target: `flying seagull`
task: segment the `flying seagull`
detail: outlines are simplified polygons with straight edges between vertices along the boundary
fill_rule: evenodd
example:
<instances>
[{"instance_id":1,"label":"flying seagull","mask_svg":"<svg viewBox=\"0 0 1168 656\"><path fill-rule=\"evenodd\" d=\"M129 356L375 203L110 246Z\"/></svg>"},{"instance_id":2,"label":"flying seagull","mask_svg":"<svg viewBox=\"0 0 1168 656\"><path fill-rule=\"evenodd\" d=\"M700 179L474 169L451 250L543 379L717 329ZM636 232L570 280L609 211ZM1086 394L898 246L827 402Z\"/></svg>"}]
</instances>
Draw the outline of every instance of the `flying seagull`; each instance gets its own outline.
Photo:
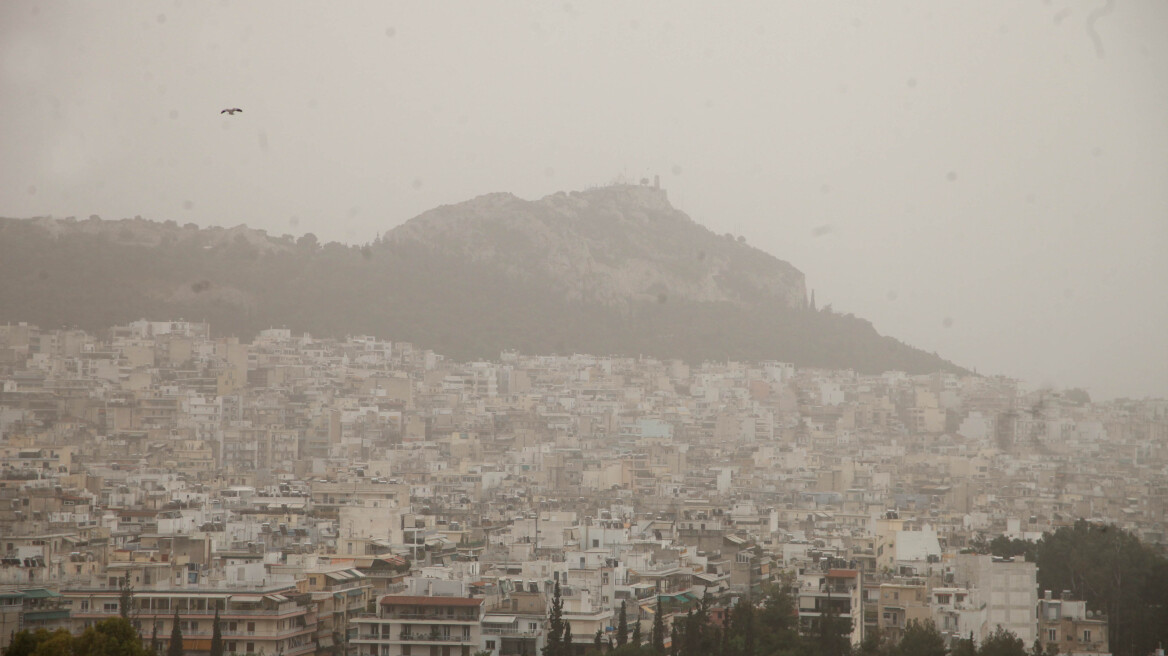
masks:
<instances>
[{"instance_id":1,"label":"flying seagull","mask_svg":"<svg viewBox=\"0 0 1168 656\"><path fill-rule=\"evenodd\" d=\"M221 110L221 114L226 113L232 115L238 112L242 112L243 110L239 108L229 108Z\"/></svg>"}]
</instances>

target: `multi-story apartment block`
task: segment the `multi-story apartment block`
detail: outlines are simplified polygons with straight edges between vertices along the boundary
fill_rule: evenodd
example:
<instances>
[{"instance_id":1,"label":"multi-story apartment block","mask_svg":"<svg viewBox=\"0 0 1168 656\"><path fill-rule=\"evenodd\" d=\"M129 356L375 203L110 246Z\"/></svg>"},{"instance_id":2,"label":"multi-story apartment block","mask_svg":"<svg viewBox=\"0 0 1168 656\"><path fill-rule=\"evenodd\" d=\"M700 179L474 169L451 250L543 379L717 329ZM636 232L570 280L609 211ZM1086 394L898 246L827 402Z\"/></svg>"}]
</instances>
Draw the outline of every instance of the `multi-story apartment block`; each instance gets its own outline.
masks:
<instances>
[{"instance_id":1,"label":"multi-story apartment block","mask_svg":"<svg viewBox=\"0 0 1168 656\"><path fill-rule=\"evenodd\" d=\"M315 652L317 615L315 606L290 586L248 588L200 586L173 588L156 586L140 588L133 593L133 606L129 614L144 637L156 634L163 643L168 642L176 612L182 629L184 652L189 653L209 652L215 614L218 609L226 652L232 656L254 654L301 656ZM101 620L119 616L121 591L116 587L99 588L68 588L62 591L65 606L71 611L73 632L79 632Z\"/></svg>"},{"instance_id":2,"label":"multi-story apartment block","mask_svg":"<svg viewBox=\"0 0 1168 656\"><path fill-rule=\"evenodd\" d=\"M800 576L797 598L797 604L801 627L805 632L813 633L824 619L830 617L850 627L850 640L853 645L857 645L862 641L864 626L862 608L862 574L856 569L830 569L825 572L806 572Z\"/></svg>"},{"instance_id":3,"label":"multi-story apartment block","mask_svg":"<svg viewBox=\"0 0 1168 656\"><path fill-rule=\"evenodd\" d=\"M351 642L357 646L359 656L469 656L482 648L482 621L484 614L484 602L483 598L404 595L387 595L378 602L376 613L362 615L352 620L357 629L356 636Z\"/></svg>"},{"instance_id":4,"label":"multi-story apartment block","mask_svg":"<svg viewBox=\"0 0 1168 656\"><path fill-rule=\"evenodd\" d=\"M1074 656L1106 656L1110 654L1107 616L1087 610L1085 601L1070 599L1069 593L1064 592L1062 598L1057 600L1049 589L1039 602L1038 615L1038 639L1046 650Z\"/></svg>"},{"instance_id":5,"label":"multi-story apartment block","mask_svg":"<svg viewBox=\"0 0 1168 656\"><path fill-rule=\"evenodd\" d=\"M976 606L985 610L985 617L975 636L980 642L1000 626L1013 632L1027 644L1032 644L1037 636L1036 610L1038 606L1037 583L1037 568L1035 563L1011 558L1000 558L984 555L960 554L955 560L955 578L957 582L970 588Z\"/></svg>"},{"instance_id":6,"label":"multi-story apartment block","mask_svg":"<svg viewBox=\"0 0 1168 656\"><path fill-rule=\"evenodd\" d=\"M915 621L923 622L931 619L928 590L923 580L900 581L880 584L878 591L878 625L881 637L894 641L899 641L908 622Z\"/></svg>"}]
</instances>

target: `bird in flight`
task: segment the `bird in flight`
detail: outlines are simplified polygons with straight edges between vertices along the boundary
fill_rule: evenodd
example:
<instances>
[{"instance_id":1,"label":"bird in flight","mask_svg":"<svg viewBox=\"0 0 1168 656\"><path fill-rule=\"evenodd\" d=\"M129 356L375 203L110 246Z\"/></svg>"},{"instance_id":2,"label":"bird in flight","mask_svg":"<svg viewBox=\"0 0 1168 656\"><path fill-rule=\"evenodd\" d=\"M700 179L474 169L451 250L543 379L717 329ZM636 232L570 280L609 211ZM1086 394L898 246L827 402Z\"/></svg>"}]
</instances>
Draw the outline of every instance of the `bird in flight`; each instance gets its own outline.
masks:
<instances>
[{"instance_id":1,"label":"bird in flight","mask_svg":"<svg viewBox=\"0 0 1168 656\"><path fill-rule=\"evenodd\" d=\"M243 110L239 108L228 108L222 110L220 114L226 113L230 115L233 115L238 112L242 112Z\"/></svg>"}]
</instances>

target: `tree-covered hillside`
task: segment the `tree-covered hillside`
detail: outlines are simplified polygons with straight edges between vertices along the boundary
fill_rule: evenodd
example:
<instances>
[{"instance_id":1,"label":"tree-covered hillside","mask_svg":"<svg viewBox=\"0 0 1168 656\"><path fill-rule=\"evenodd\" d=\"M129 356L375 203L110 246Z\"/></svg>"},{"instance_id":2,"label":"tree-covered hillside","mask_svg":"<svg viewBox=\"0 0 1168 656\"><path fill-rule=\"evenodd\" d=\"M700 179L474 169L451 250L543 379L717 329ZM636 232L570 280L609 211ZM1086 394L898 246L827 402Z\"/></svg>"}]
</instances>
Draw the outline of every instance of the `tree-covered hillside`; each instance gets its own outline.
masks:
<instances>
[{"instance_id":1,"label":"tree-covered hillside","mask_svg":"<svg viewBox=\"0 0 1168 656\"><path fill-rule=\"evenodd\" d=\"M180 318L209 321L215 333L248 337L265 327L282 326L319 335L374 334L391 340L410 341L457 358L495 358L505 348L531 353L591 352L690 359L777 359L804 365L877 372L896 369L915 373L958 369L944 360L880 335L863 319L769 302L694 301L661 293L617 303L566 298L560 282L506 268L493 259L471 259L432 243L389 239L362 246L319 244L313 236L275 238L241 229L211 231L158 223L76 222L88 229L62 224L53 232L31 221L0 219L0 322L28 321L48 328L71 324L94 331L141 318Z\"/></svg>"}]
</instances>

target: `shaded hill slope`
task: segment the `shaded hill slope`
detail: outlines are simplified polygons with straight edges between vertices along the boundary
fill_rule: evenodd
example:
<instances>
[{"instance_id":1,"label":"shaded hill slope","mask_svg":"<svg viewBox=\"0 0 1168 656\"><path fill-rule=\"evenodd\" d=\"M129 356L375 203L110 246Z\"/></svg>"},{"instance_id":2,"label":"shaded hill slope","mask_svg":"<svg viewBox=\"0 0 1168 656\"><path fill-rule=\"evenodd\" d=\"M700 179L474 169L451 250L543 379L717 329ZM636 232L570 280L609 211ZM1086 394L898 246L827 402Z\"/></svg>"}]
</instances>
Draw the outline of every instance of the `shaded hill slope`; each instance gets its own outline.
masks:
<instances>
[{"instance_id":1,"label":"shaded hill slope","mask_svg":"<svg viewBox=\"0 0 1168 656\"><path fill-rule=\"evenodd\" d=\"M0 219L0 321L29 321L45 327L72 325L95 330L145 317L208 320L216 333L247 337L268 326L282 326L319 335L371 334L414 343L460 359L495 358L506 348L531 353L591 352L689 359L777 359L798 364L876 372L894 369L912 372L962 371L952 364L877 333L867 320L804 308L804 275L787 263L726 236L715 235L670 206L661 191L639 187L610 187L528 201L498 193L424 213L367 246L319 245L313 237L277 238L243 227L206 229L140 220L91 221Z\"/></svg>"}]
</instances>

